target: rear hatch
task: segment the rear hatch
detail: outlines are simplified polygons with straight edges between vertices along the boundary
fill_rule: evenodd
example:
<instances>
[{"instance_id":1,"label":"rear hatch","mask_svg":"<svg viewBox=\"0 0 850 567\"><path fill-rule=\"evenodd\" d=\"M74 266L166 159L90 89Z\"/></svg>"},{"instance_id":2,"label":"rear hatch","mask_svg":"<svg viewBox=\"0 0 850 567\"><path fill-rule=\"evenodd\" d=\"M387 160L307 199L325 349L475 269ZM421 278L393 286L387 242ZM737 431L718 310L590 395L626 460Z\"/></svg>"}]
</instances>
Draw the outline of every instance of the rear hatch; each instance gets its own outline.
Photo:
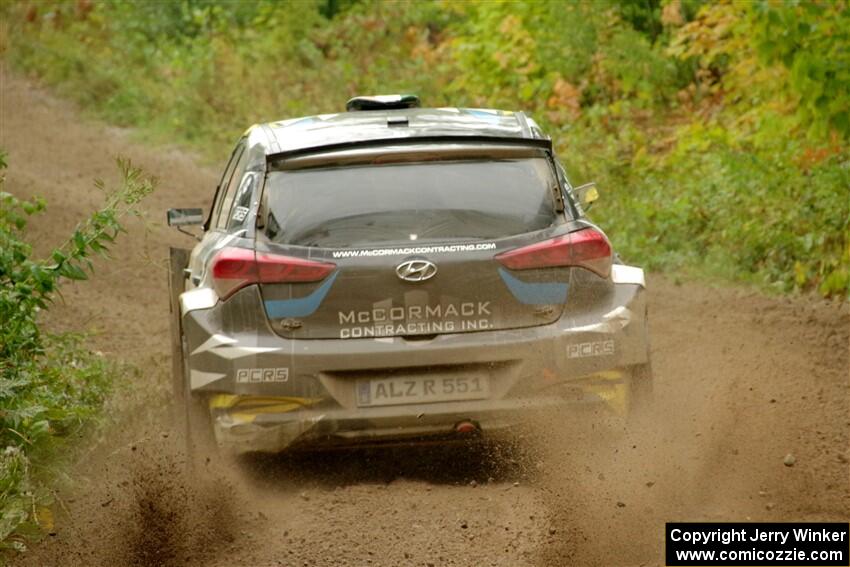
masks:
<instances>
[{"instance_id":1,"label":"rear hatch","mask_svg":"<svg viewBox=\"0 0 850 567\"><path fill-rule=\"evenodd\" d=\"M552 162L543 150L525 147L503 148L489 156L428 148L427 154L410 151L340 157L287 164L269 172L257 240L257 262L292 262L313 273L312 277L270 277L260 286L266 313L277 333L292 338L372 338L391 337L426 338L439 334L528 327L556 322L562 312L570 276L568 266L515 271L496 260L498 254L563 233L566 224Z\"/></svg>"}]
</instances>

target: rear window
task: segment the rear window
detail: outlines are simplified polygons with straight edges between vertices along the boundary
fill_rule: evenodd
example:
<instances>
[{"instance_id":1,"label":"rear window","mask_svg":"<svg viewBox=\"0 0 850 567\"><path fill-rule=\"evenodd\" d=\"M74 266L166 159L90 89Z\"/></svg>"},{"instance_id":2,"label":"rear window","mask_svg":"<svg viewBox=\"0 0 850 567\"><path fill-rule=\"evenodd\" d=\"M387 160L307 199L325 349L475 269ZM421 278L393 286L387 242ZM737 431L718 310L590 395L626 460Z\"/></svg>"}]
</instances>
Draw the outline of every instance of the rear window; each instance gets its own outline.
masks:
<instances>
[{"instance_id":1,"label":"rear window","mask_svg":"<svg viewBox=\"0 0 850 567\"><path fill-rule=\"evenodd\" d=\"M267 186L268 210L264 233L270 240L283 244L334 248L406 242L467 241L499 238L547 228L558 221L552 194L556 183L549 161L541 157L516 159L410 162L270 172Z\"/></svg>"}]
</instances>

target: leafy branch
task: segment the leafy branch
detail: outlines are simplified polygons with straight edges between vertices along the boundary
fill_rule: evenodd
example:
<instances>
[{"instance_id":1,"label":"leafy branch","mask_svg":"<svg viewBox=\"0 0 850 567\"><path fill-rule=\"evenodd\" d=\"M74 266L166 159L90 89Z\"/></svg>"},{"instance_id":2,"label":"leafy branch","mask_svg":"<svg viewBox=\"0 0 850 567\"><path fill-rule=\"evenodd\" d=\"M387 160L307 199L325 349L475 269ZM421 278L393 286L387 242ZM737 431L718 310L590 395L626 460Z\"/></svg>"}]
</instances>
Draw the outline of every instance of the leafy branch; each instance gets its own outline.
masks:
<instances>
[{"instance_id":1,"label":"leafy branch","mask_svg":"<svg viewBox=\"0 0 850 567\"><path fill-rule=\"evenodd\" d=\"M63 278L71 280L85 280L93 269L90 257L94 254L106 255L118 234L125 232L120 220L128 215L139 216L137 204L155 189L156 178L145 177L141 169L132 165L129 160L118 158L117 163L123 177L119 187L109 189L101 180L94 183L105 194L105 201L102 207L77 226L67 241L53 251L47 259L39 260L30 259L32 248L23 238L28 218L45 210L44 200L38 199L28 201L19 199L9 193L0 191L0 298L0 315L7 323L0 335L0 361L7 361L39 351L38 330L34 315L41 309L46 309Z\"/></svg>"},{"instance_id":2,"label":"leafy branch","mask_svg":"<svg viewBox=\"0 0 850 567\"><path fill-rule=\"evenodd\" d=\"M42 333L37 314L48 307L63 280L84 280L93 269L90 257L95 254L106 255L118 235L125 231L120 221L127 216L139 216L138 202L154 190L157 182L127 160L118 158L122 181L113 189L98 181L95 185L105 193L104 205L76 227L69 238L44 259L32 259L32 249L25 231L30 218L46 209L43 199L22 200L2 190L4 178L0 176L0 339L0 551L11 549L23 550L25 539L38 537L50 523L50 512L45 506L52 500L51 491L46 488L45 480L55 476L66 439L97 417L114 380L118 375L114 364L84 348L81 336L68 333L58 335ZM0 151L0 173L6 167L5 154Z\"/></svg>"}]
</instances>

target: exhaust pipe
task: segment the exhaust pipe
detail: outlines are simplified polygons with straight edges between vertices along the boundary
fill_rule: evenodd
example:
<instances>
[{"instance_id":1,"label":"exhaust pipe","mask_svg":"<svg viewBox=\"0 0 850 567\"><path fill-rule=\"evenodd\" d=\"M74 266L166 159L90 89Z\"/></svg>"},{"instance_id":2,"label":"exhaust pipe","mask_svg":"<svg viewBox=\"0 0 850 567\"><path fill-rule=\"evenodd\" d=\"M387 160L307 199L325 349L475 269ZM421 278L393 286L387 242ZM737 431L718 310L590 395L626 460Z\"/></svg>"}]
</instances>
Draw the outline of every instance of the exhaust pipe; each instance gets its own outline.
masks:
<instances>
[{"instance_id":1,"label":"exhaust pipe","mask_svg":"<svg viewBox=\"0 0 850 567\"><path fill-rule=\"evenodd\" d=\"M479 431L479 427L476 423L467 420L459 422L455 425L454 429L456 433L461 434L467 435L475 433Z\"/></svg>"}]
</instances>

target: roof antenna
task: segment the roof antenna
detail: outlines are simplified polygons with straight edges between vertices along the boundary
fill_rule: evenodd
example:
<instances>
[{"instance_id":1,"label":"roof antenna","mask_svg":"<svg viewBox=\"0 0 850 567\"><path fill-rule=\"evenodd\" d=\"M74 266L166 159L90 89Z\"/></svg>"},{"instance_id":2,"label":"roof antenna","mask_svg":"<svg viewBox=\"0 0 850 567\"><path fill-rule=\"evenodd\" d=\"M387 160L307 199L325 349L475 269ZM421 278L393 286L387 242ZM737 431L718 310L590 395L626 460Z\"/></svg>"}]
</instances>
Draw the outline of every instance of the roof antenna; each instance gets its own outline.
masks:
<instances>
[{"instance_id":1,"label":"roof antenna","mask_svg":"<svg viewBox=\"0 0 850 567\"><path fill-rule=\"evenodd\" d=\"M391 95L359 96L354 97L347 101L346 106L346 110L350 112L355 111L388 110L398 109L417 108L421 106L420 100L418 96L414 94L393 94Z\"/></svg>"}]
</instances>

